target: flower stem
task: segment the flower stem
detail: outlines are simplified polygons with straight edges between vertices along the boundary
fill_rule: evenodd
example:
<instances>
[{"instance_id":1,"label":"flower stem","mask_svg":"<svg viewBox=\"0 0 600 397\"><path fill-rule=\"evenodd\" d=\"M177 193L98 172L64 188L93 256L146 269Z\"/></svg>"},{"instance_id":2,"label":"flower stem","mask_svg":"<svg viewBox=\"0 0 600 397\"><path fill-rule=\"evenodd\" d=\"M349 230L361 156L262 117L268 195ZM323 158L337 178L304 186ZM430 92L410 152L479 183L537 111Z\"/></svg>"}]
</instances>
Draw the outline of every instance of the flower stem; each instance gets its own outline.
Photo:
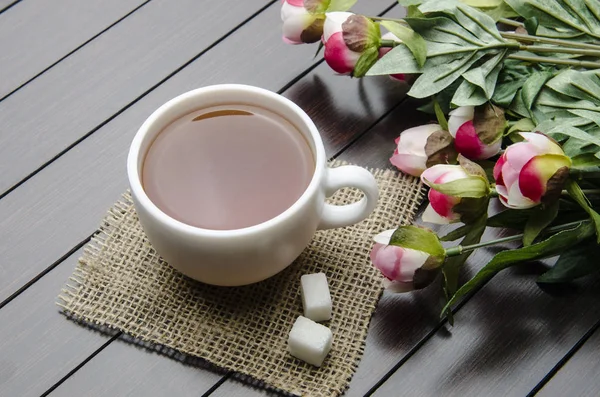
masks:
<instances>
[{"instance_id":1,"label":"flower stem","mask_svg":"<svg viewBox=\"0 0 600 397\"><path fill-rule=\"evenodd\" d=\"M517 40L517 41L532 42L551 44L566 47L579 48L595 50L599 50L600 46L593 44L576 42L567 40L555 39L537 36L534 36L509 32L500 32L501 36L505 38Z\"/></svg>"},{"instance_id":2,"label":"flower stem","mask_svg":"<svg viewBox=\"0 0 600 397\"><path fill-rule=\"evenodd\" d=\"M519 234L498 239L471 245L463 246L460 245L446 249L446 255L450 257L463 254L474 250L480 248L512 241L521 240L524 236L523 234ZM576 221L556 226L549 228L544 231L544 234L554 233L571 228L580 224L583 221Z\"/></svg>"},{"instance_id":3,"label":"flower stem","mask_svg":"<svg viewBox=\"0 0 600 397\"><path fill-rule=\"evenodd\" d=\"M593 49L573 48L564 48L552 47L529 45L521 45L520 48L521 50L530 52L539 53L560 53L573 54L585 56L589 56L600 57L600 48L592 50Z\"/></svg>"},{"instance_id":4,"label":"flower stem","mask_svg":"<svg viewBox=\"0 0 600 397\"><path fill-rule=\"evenodd\" d=\"M591 167L591 169L579 168L571 168L569 172L570 177L577 180L590 179L600 179L600 169L597 167Z\"/></svg>"},{"instance_id":5,"label":"flower stem","mask_svg":"<svg viewBox=\"0 0 600 397\"><path fill-rule=\"evenodd\" d=\"M395 47L400 44L400 43L394 40L381 40L381 47Z\"/></svg>"},{"instance_id":6,"label":"flower stem","mask_svg":"<svg viewBox=\"0 0 600 397\"><path fill-rule=\"evenodd\" d=\"M587 68L600 68L600 62L581 61L566 59L547 57L529 56L523 55L511 54L506 58L521 60L529 62L538 63L548 63L560 65L574 66L578 67Z\"/></svg>"},{"instance_id":7,"label":"flower stem","mask_svg":"<svg viewBox=\"0 0 600 397\"><path fill-rule=\"evenodd\" d=\"M582 189L582 191L584 194L595 195L600 194L600 189ZM569 196L568 192L566 190L562 190L564 191L561 191L561 196Z\"/></svg>"},{"instance_id":8,"label":"flower stem","mask_svg":"<svg viewBox=\"0 0 600 397\"><path fill-rule=\"evenodd\" d=\"M389 18L385 17L371 16L366 16L366 18L368 18L372 20L396 22L405 25L409 25L403 19Z\"/></svg>"},{"instance_id":9,"label":"flower stem","mask_svg":"<svg viewBox=\"0 0 600 397\"><path fill-rule=\"evenodd\" d=\"M497 22L502 23L506 25L518 27L524 27L524 24L520 22L516 21L506 18L499 18Z\"/></svg>"}]
</instances>

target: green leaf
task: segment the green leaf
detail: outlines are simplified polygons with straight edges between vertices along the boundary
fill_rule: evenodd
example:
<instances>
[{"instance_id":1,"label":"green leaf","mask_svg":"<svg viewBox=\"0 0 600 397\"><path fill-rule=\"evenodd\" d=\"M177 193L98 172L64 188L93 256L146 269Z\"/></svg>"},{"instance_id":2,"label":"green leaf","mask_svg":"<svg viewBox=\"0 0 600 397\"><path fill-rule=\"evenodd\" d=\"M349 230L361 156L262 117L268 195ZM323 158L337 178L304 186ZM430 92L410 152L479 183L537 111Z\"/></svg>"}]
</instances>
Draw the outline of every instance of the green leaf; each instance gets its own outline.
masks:
<instances>
[{"instance_id":1,"label":"green leaf","mask_svg":"<svg viewBox=\"0 0 600 397\"><path fill-rule=\"evenodd\" d=\"M328 8L327 7L327 12L344 11L346 11L350 9L357 1L358 0L331 0L331 1Z\"/></svg>"},{"instance_id":2,"label":"green leaf","mask_svg":"<svg viewBox=\"0 0 600 397\"><path fill-rule=\"evenodd\" d=\"M537 97L544 85L553 75L551 72L535 72L526 80L521 90L521 99L523 100L523 104L526 108L531 116L532 119L536 119L531 110L533 103Z\"/></svg>"},{"instance_id":3,"label":"green leaf","mask_svg":"<svg viewBox=\"0 0 600 397\"><path fill-rule=\"evenodd\" d=\"M411 52L404 44L402 44L395 47L380 59L376 62L374 66L370 68L366 75L368 76L379 75L386 75L402 73L403 74L413 74L422 72L422 68L419 66Z\"/></svg>"},{"instance_id":4,"label":"green leaf","mask_svg":"<svg viewBox=\"0 0 600 397\"><path fill-rule=\"evenodd\" d=\"M532 120L528 118L524 118L519 120L508 129L507 134L511 134L517 132L529 132L534 131L535 127L536 127Z\"/></svg>"},{"instance_id":5,"label":"green leaf","mask_svg":"<svg viewBox=\"0 0 600 397\"><path fill-rule=\"evenodd\" d=\"M453 296L457 292L459 274L461 269L466 261L473 251L459 255L447 258L442 268L442 272L444 277L444 293L447 299ZM465 238L461 241L461 245L464 246L476 244L480 242L486 227L487 214L483 213L471 226L466 234ZM451 317L451 311L447 310L447 311L441 313Z\"/></svg>"},{"instance_id":6,"label":"green leaf","mask_svg":"<svg viewBox=\"0 0 600 397\"><path fill-rule=\"evenodd\" d=\"M423 1L427 1L425 0L398 0L398 3L402 6L408 7L411 6L419 5L423 3Z\"/></svg>"},{"instance_id":7,"label":"green leaf","mask_svg":"<svg viewBox=\"0 0 600 397\"><path fill-rule=\"evenodd\" d=\"M584 221L574 228L558 232L547 239L538 243L518 249L508 250L502 251L495 255L490 262L486 265L469 281L460 288L453 296L443 310L444 313L447 310L463 296L495 275L496 273L520 262L551 257L559 254L571 247L588 238L594 234L594 227L590 221Z\"/></svg>"},{"instance_id":8,"label":"green leaf","mask_svg":"<svg viewBox=\"0 0 600 397\"><path fill-rule=\"evenodd\" d=\"M417 98L424 98L433 95L446 88L456 80L484 55L482 52L475 52L461 59L435 66L431 68L425 68L420 77L416 80L407 95Z\"/></svg>"},{"instance_id":9,"label":"green leaf","mask_svg":"<svg viewBox=\"0 0 600 397\"><path fill-rule=\"evenodd\" d=\"M480 11L463 3L452 0L436 0L426 2L418 8L424 13L433 12L442 12L453 16L460 26L471 33L475 37L486 42L504 42L500 34L497 29L495 21L487 15Z\"/></svg>"},{"instance_id":10,"label":"green leaf","mask_svg":"<svg viewBox=\"0 0 600 397\"><path fill-rule=\"evenodd\" d=\"M597 241L600 245L600 216L591 206L590 202L584 194L579 185L574 181L569 179L566 183L566 189L569 194L590 216L594 224L597 237Z\"/></svg>"},{"instance_id":11,"label":"green leaf","mask_svg":"<svg viewBox=\"0 0 600 397\"><path fill-rule=\"evenodd\" d=\"M507 209L489 218L488 222L488 226L493 227L497 227L510 228L519 230L523 230L528 218L532 215L533 209L520 210L514 209Z\"/></svg>"},{"instance_id":12,"label":"green leaf","mask_svg":"<svg viewBox=\"0 0 600 397\"><path fill-rule=\"evenodd\" d=\"M533 209L525 225L523 240L524 246L530 246L533 242L545 228L553 222L558 213L559 205L558 200L548 207L543 206L539 206Z\"/></svg>"},{"instance_id":13,"label":"green leaf","mask_svg":"<svg viewBox=\"0 0 600 397\"><path fill-rule=\"evenodd\" d=\"M478 106L483 104L488 101L485 94L483 90L466 80L462 79L462 82L458 88L455 92L452 98L452 105L456 107L465 106Z\"/></svg>"},{"instance_id":14,"label":"green leaf","mask_svg":"<svg viewBox=\"0 0 600 397\"><path fill-rule=\"evenodd\" d=\"M497 54L478 67L474 68L463 74L463 78L473 84L481 88L485 94L487 99L491 99L501 67L501 63L506 54L506 50L504 50Z\"/></svg>"},{"instance_id":15,"label":"green leaf","mask_svg":"<svg viewBox=\"0 0 600 397\"><path fill-rule=\"evenodd\" d=\"M600 271L600 267L597 260L591 259L600 257L600 247L593 239L589 239L575 246L568 249L560 255L559 259L553 267L538 278L537 283L556 283L567 282Z\"/></svg>"},{"instance_id":16,"label":"green leaf","mask_svg":"<svg viewBox=\"0 0 600 397\"><path fill-rule=\"evenodd\" d=\"M423 67L425 63L427 55L427 45L423 37L416 33L411 29L401 25L399 23L391 21L382 21L381 24L383 26L400 39L409 49L412 53L419 67Z\"/></svg>"},{"instance_id":17,"label":"green leaf","mask_svg":"<svg viewBox=\"0 0 600 397\"><path fill-rule=\"evenodd\" d=\"M488 182L485 178L478 176L469 176L469 177L441 184L437 184L427 180L427 183L431 188L444 194L456 197L464 197L479 198L487 196L490 191Z\"/></svg>"},{"instance_id":18,"label":"green leaf","mask_svg":"<svg viewBox=\"0 0 600 397\"><path fill-rule=\"evenodd\" d=\"M578 0L505 0L517 13L525 18L536 18L540 24L547 28L554 28L556 33L559 33L568 37L578 34L584 34L596 39L600 38L600 27L599 14L594 15L593 10L599 6L592 1ZM535 34L543 33L539 27ZM587 7L591 5L591 9Z\"/></svg>"},{"instance_id":19,"label":"green leaf","mask_svg":"<svg viewBox=\"0 0 600 397\"><path fill-rule=\"evenodd\" d=\"M379 52L377 47L368 47L363 53L358 60L356 64L352 73L352 77L358 77L356 78L364 77L369 69L376 63L379 56Z\"/></svg>"},{"instance_id":20,"label":"green leaf","mask_svg":"<svg viewBox=\"0 0 600 397\"><path fill-rule=\"evenodd\" d=\"M452 231L441 237L440 236L440 241L447 242L456 240L463 237L469 232L473 225L469 224L465 224Z\"/></svg>"},{"instance_id":21,"label":"green leaf","mask_svg":"<svg viewBox=\"0 0 600 397\"><path fill-rule=\"evenodd\" d=\"M448 123L443 111L439 103L435 97L433 99L434 109L438 123L440 126L444 131L448 131Z\"/></svg>"},{"instance_id":22,"label":"green leaf","mask_svg":"<svg viewBox=\"0 0 600 397\"><path fill-rule=\"evenodd\" d=\"M443 258L445 255L445 251L438 238L431 230L426 229L410 225L408 226L401 226L396 229L390 240L390 245L398 246L408 248L425 252L435 257Z\"/></svg>"},{"instance_id":23,"label":"green leaf","mask_svg":"<svg viewBox=\"0 0 600 397\"><path fill-rule=\"evenodd\" d=\"M572 168L579 167L579 168L592 167L596 166L596 167L600 166L600 158L596 157L593 153L586 153L580 154L575 156L571 158L573 164Z\"/></svg>"},{"instance_id":24,"label":"green leaf","mask_svg":"<svg viewBox=\"0 0 600 397\"><path fill-rule=\"evenodd\" d=\"M558 125L547 132L548 135L553 136L557 134L561 134L578 139L588 144L592 144L600 146L600 138L587 133L587 132L578 128L562 125Z\"/></svg>"},{"instance_id":25,"label":"green leaf","mask_svg":"<svg viewBox=\"0 0 600 397\"><path fill-rule=\"evenodd\" d=\"M500 6L503 2L503 0L461 0L463 3L476 8L491 8Z\"/></svg>"}]
</instances>

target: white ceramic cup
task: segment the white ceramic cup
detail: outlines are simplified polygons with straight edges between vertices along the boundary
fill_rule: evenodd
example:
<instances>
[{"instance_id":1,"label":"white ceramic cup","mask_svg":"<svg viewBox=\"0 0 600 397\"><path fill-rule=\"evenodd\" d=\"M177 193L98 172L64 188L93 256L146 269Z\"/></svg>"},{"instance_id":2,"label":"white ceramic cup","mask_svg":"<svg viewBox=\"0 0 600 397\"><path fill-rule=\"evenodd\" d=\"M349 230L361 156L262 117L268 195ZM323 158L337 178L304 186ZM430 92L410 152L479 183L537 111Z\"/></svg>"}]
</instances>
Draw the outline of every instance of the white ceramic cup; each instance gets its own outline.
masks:
<instances>
[{"instance_id":1,"label":"white ceramic cup","mask_svg":"<svg viewBox=\"0 0 600 397\"><path fill-rule=\"evenodd\" d=\"M310 242L316 230L347 226L363 220L374 210L378 199L378 188L373 175L366 170L356 166L344 166L336 168L328 168L323 143L315 125L304 111L290 100L268 90L244 85L226 84L200 88L183 94L169 101L154 112L139 129L131 145L127 162L128 177L135 206L142 226L154 248L167 262L182 273L201 282L223 286L235 286L249 284L263 280L278 273L292 263ZM260 106L278 114L293 124L309 143L315 159L315 172L309 185L300 198L289 208L275 217L257 225L235 230L212 230L195 227L173 219L158 208L145 193L141 181L141 173L146 154L157 135L173 121L193 111L208 107L227 104L239 104ZM325 198L343 187L354 187L364 191L364 197L358 202L342 206L336 206L325 203Z\"/></svg>"}]
</instances>

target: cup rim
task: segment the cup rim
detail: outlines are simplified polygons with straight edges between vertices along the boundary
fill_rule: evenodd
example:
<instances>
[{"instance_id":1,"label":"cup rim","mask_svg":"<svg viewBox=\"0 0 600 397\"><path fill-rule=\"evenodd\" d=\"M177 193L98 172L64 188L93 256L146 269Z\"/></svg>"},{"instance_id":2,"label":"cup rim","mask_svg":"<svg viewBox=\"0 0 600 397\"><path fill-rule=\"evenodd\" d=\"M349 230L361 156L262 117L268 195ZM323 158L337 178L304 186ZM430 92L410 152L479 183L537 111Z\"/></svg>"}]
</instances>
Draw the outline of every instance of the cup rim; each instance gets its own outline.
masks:
<instances>
[{"instance_id":1,"label":"cup rim","mask_svg":"<svg viewBox=\"0 0 600 397\"><path fill-rule=\"evenodd\" d=\"M240 236L252 234L271 228L288 218L306 204L318 189L325 172L325 152L321 137L315 124L305 112L295 103L279 94L263 88L241 84L218 84L203 87L188 91L173 98L165 103L153 112L144 122L136 133L130 146L127 161L127 172L131 190L135 199L160 222L177 231L198 236L229 237ZM280 214L259 224L237 229L219 230L202 228L190 225L173 218L164 212L150 200L142 186L140 173L138 167L140 156L147 154L141 152L141 146L151 127L171 109L179 106L188 101L193 101L195 97L208 95L223 90L252 92L258 96L268 97L293 111L302 121L314 143L314 154L315 170L308 186L303 193L293 204ZM256 103L257 106L265 107L263 103ZM301 129L300 127L294 124L296 128Z\"/></svg>"}]
</instances>

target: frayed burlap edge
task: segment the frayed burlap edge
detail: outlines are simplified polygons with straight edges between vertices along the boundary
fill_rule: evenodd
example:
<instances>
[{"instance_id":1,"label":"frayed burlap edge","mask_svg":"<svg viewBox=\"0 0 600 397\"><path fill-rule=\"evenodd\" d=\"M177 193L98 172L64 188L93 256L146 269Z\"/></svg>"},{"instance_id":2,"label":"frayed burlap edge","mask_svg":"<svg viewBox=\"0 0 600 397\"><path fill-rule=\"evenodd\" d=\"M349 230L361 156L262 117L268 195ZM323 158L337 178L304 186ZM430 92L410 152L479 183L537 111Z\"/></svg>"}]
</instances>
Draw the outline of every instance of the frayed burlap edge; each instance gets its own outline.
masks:
<instances>
[{"instance_id":1,"label":"frayed burlap edge","mask_svg":"<svg viewBox=\"0 0 600 397\"><path fill-rule=\"evenodd\" d=\"M360 223L346 228L317 232L313 241L292 266L268 280L249 286L234 288L208 286L194 281L178 273L160 259L147 240L140 226L128 191L109 211L96 234L84 249L84 253L58 299L58 304L69 318L104 332L123 331L134 342L176 358L178 352L203 359L216 367L242 374L241 379L249 377L251 384L267 386L295 395L336 396L344 392L362 357L369 322L381 294L381 275L370 265L368 257L373 235L401 224L410 223L423 197L422 186L418 180L390 170L371 170L377 179L380 190L380 201L372 216ZM331 328L334 335L333 347L323 366L318 369L291 357L286 351L287 335L296 317L303 312L298 288L300 275L321 271L327 275L334 304L333 319L325 324ZM353 189L344 189L331 198L334 205L357 201L361 194Z\"/></svg>"}]
</instances>

